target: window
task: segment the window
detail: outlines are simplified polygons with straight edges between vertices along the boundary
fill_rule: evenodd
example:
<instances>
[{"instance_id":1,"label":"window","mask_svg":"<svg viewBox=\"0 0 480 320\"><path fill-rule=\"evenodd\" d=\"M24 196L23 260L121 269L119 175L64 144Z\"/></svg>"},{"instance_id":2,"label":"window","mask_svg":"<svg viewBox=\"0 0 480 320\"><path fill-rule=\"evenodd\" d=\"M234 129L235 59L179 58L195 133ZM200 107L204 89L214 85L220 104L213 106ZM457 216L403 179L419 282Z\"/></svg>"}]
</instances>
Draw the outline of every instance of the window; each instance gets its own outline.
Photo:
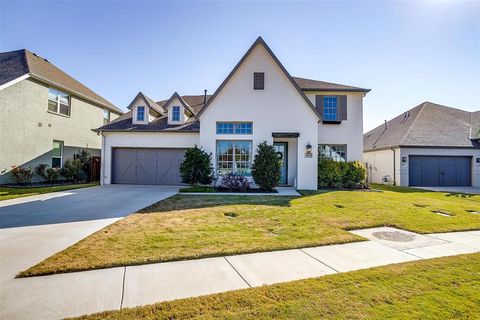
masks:
<instances>
[{"instance_id":1,"label":"window","mask_svg":"<svg viewBox=\"0 0 480 320\"><path fill-rule=\"evenodd\" d=\"M137 112L136 119L137 121L141 121L141 122L145 121L145 107L143 106L138 106L137 108Z\"/></svg>"},{"instance_id":2,"label":"window","mask_svg":"<svg viewBox=\"0 0 480 320\"><path fill-rule=\"evenodd\" d=\"M253 132L253 123L251 122L217 122L217 134L252 134Z\"/></svg>"},{"instance_id":3,"label":"window","mask_svg":"<svg viewBox=\"0 0 480 320\"><path fill-rule=\"evenodd\" d=\"M324 97L323 106L323 117L325 121L335 121L338 119L337 116L337 100L338 100L336 96L326 96Z\"/></svg>"},{"instance_id":4,"label":"window","mask_svg":"<svg viewBox=\"0 0 480 320\"><path fill-rule=\"evenodd\" d=\"M345 145L319 145L318 148L318 154L319 158L325 158L334 160L338 162L346 162L347 160L347 146Z\"/></svg>"},{"instance_id":5,"label":"window","mask_svg":"<svg viewBox=\"0 0 480 320\"><path fill-rule=\"evenodd\" d=\"M216 151L217 173L220 175L224 175L228 173L233 173L245 176L251 176L252 145L252 141L217 141Z\"/></svg>"},{"instance_id":6,"label":"window","mask_svg":"<svg viewBox=\"0 0 480 320\"><path fill-rule=\"evenodd\" d=\"M110 121L110 111L106 109L104 109L103 112L103 124L105 125L109 123Z\"/></svg>"},{"instance_id":7,"label":"window","mask_svg":"<svg viewBox=\"0 0 480 320\"><path fill-rule=\"evenodd\" d=\"M174 122L179 122L180 120L180 107L178 106L173 106L172 109L172 116L171 121Z\"/></svg>"},{"instance_id":8,"label":"window","mask_svg":"<svg viewBox=\"0 0 480 320\"><path fill-rule=\"evenodd\" d=\"M264 90L264 73L255 72L254 75L254 90Z\"/></svg>"},{"instance_id":9,"label":"window","mask_svg":"<svg viewBox=\"0 0 480 320\"><path fill-rule=\"evenodd\" d=\"M63 147L63 141L53 140L52 153L52 168L60 168L62 167Z\"/></svg>"},{"instance_id":10,"label":"window","mask_svg":"<svg viewBox=\"0 0 480 320\"><path fill-rule=\"evenodd\" d=\"M70 116L70 96L67 94L63 92L50 88L49 87L48 96L48 111L59 114L67 116Z\"/></svg>"}]
</instances>

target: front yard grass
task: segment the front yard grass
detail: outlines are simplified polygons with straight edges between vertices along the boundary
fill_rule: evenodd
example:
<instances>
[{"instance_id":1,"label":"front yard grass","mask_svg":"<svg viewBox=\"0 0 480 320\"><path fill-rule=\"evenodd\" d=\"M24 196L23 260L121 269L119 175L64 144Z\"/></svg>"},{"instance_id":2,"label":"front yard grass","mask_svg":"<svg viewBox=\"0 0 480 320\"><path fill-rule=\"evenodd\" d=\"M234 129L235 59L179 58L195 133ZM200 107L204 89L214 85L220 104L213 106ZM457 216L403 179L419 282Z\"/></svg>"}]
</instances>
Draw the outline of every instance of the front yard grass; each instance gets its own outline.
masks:
<instances>
[{"instance_id":1,"label":"front yard grass","mask_svg":"<svg viewBox=\"0 0 480 320\"><path fill-rule=\"evenodd\" d=\"M261 196L178 195L155 204L125 218L101 230L19 274L22 277L111 267L207 257L325 245L364 240L345 230L382 226L392 226L420 233L442 232L480 229L480 216L467 211L480 208L480 196L462 195L434 192L398 192L392 191L375 192L357 191L305 192L303 197ZM454 216L444 216L436 214L431 211L448 212Z\"/></svg>"},{"instance_id":2,"label":"front yard grass","mask_svg":"<svg viewBox=\"0 0 480 320\"><path fill-rule=\"evenodd\" d=\"M76 189L90 187L100 185L97 183L86 183L84 184L74 184L54 186L40 187L28 187L20 188L14 187L16 188L6 187L0 187L0 201L5 200L35 195L53 192L63 191Z\"/></svg>"},{"instance_id":3,"label":"front yard grass","mask_svg":"<svg viewBox=\"0 0 480 320\"><path fill-rule=\"evenodd\" d=\"M201 297L185 299L117 311L105 312L78 318L83 320L116 319L123 320L146 319L291 319L478 319L480 309L480 254L473 254L404 263L298 281L235 291Z\"/></svg>"}]
</instances>

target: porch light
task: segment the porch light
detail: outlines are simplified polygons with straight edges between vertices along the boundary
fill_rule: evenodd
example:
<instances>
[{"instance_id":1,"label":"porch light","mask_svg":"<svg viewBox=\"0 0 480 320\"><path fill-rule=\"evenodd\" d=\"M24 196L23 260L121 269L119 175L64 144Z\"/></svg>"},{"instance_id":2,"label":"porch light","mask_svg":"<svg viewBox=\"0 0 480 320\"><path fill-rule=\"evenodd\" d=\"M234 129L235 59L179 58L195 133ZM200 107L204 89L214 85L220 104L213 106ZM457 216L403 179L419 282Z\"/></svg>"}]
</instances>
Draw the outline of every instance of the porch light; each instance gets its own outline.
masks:
<instances>
[{"instance_id":1,"label":"porch light","mask_svg":"<svg viewBox=\"0 0 480 320\"><path fill-rule=\"evenodd\" d=\"M312 150L312 145L309 143L307 143L306 147L306 151L309 152L313 151Z\"/></svg>"},{"instance_id":2,"label":"porch light","mask_svg":"<svg viewBox=\"0 0 480 320\"><path fill-rule=\"evenodd\" d=\"M306 158L312 158L313 155L312 150L312 145L308 142L306 146L305 155Z\"/></svg>"}]
</instances>

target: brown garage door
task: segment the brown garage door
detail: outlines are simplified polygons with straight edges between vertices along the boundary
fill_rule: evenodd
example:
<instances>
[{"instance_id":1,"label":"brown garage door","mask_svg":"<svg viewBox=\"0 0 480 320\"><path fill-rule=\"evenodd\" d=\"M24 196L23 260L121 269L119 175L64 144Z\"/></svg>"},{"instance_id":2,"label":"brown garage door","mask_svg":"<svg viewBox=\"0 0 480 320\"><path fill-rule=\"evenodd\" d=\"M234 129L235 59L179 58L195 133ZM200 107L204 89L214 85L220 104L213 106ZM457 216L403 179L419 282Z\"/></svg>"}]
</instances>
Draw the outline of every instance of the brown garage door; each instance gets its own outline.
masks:
<instances>
[{"instance_id":1,"label":"brown garage door","mask_svg":"<svg viewBox=\"0 0 480 320\"><path fill-rule=\"evenodd\" d=\"M113 183L120 184L137 184L150 185L154 184L161 185L176 185L181 183L181 179L179 171L180 165L183 160L186 149L174 148L157 148L153 149L141 148L116 148L113 150L112 171Z\"/></svg>"}]
</instances>

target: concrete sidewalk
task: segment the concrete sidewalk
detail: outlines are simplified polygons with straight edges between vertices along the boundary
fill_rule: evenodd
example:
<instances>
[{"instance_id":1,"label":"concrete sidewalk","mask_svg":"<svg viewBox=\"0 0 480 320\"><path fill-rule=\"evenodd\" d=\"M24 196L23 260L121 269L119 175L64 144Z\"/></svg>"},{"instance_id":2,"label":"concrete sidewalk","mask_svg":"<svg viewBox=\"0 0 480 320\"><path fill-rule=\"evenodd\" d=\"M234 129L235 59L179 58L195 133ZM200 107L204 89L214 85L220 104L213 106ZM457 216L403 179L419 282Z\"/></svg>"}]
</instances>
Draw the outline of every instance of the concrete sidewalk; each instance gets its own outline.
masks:
<instances>
[{"instance_id":1,"label":"concrete sidewalk","mask_svg":"<svg viewBox=\"0 0 480 320\"><path fill-rule=\"evenodd\" d=\"M422 235L393 228L384 227L351 231L370 240L356 243L222 257L134 266L13 280L2 283L2 291L0 319L55 319L160 302L282 282L321 276L329 274L421 259L475 252L480 252L480 231L445 233Z\"/></svg>"}]
</instances>

